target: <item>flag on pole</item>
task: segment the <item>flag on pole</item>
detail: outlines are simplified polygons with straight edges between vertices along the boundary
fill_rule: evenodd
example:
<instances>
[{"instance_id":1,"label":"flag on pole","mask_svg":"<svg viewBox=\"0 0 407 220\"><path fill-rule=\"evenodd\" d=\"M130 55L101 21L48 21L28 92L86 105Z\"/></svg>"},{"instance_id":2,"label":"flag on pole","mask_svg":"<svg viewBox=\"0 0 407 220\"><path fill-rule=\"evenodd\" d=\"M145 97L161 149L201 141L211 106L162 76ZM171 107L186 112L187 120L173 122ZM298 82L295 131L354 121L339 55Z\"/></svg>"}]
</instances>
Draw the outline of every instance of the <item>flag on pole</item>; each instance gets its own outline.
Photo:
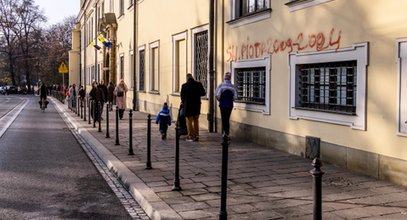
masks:
<instances>
[{"instance_id":1,"label":"flag on pole","mask_svg":"<svg viewBox=\"0 0 407 220\"><path fill-rule=\"evenodd\" d=\"M95 49L99 50L102 48L96 44L95 43L93 40L90 44L94 47L95 47Z\"/></svg>"},{"instance_id":2,"label":"flag on pole","mask_svg":"<svg viewBox=\"0 0 407 220\"><path fill-rule=\"evenodd\" d=\"M105 47L110 48L112 47L112 43L103 37L104 36L100 34L98 37L99 40Z\"/></svg>"}]
</instances>

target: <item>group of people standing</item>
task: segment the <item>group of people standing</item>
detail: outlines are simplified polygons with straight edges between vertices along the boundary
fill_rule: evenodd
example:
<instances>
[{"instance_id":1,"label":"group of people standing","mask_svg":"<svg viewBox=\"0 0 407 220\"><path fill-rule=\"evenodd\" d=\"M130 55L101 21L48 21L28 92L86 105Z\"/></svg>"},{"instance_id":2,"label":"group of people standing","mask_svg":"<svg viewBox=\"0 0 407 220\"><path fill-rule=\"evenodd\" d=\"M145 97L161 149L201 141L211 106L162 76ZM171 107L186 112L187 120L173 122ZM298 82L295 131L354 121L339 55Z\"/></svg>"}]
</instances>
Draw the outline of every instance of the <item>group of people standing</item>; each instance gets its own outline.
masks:
<instances>
[{"instance_id":1,"label":"group of people standing","mask_svg":"<svg viewBox=\"0 0 407 220\"><path fill-rule=\"evenodd\" d=\"M126 93L128 92L128 88L123 79L122 78L116 87L111 81L107 86L102 79L99 83L93 80L92 84L92 88L89 94L90 101L94 101L95 105L91 105L91 116L94 120L98 121L102 119L101 115L103 112L104 104L108 102L109 109L108 110L112 111L112 106L115 101L119 109L119 118L122 119L123 117L126 105ZM82 85L78 90L75 84L69 86L66 92L66 96L68 100L71 107L75 107L75 106L77 96L78 94L81 102L85 101L86 95L86 91ZM101 108L99 113L99 108L95 107L100 103Z\"/></svg>"},{"instance_id":2,"label":"group of people standing","mask_svg":"<svg viewBox=\"0 0 407 220\"><path fill-rule=\"evenodd\" d=\"M99 85L95 80L92 84L92 88L89 94L91 100L95 101L95 103L101 103L100 113L98 110L100 108L96 108L94 119L98 121L103 118L97 117L102 115L103 111L103 103L109 102L110 111L114 100L114 97L116 97L116 104L119 109L119 118L122 119L123 117L126 105L126 95L129 89L122 78L116 87L111 81L107 87L102 79Z\"/></svg>"},{"instance_id":3,"label":"group of people standing","mask_svg":"<svg viewBox=\"0 0 407 220\"><path fill-rule=\"evenodd\" d=\"M201 97L206 95L206 92L201 82L195 80L191 74L186 74L187 81L181 86L181 105L179 114L186 118L187 136L186 141L199 141L199 119L201 107ZM219 85L217 87L215 91L216 97L219 103L219 107L221 112L222 124L222 135L228 140L230 140L229 136L230 132L230 117L233 107L233 103L237 98L238 94L237 89L231 82L231 72L224 73L224 81ZM167 103L164 103L163 108L157 115L156 119L156 123L159 124L159 129L162 135L162 139L166 139L166 133L169 125L171 125L171 119Z\"/></svg>"}]
</instances>

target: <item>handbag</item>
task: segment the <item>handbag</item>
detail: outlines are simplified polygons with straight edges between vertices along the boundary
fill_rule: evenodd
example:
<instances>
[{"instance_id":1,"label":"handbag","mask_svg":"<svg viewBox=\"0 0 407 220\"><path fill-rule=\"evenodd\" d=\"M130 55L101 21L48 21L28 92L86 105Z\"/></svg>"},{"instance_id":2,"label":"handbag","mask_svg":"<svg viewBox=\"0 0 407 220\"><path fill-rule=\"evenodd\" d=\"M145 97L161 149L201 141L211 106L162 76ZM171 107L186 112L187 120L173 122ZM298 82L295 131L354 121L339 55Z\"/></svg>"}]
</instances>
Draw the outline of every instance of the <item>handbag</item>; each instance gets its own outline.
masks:
<instances>
[{"instance_id":1,"label":"handbag","mask_svg":"<svg viewBox=\"0 0 407 220\"><path fill-rule=\"evenodd\" d=\"M124 96L124 92L122 91L118 91L117 93L117 97L123 97Z\"/></svg>"}]
</instances>

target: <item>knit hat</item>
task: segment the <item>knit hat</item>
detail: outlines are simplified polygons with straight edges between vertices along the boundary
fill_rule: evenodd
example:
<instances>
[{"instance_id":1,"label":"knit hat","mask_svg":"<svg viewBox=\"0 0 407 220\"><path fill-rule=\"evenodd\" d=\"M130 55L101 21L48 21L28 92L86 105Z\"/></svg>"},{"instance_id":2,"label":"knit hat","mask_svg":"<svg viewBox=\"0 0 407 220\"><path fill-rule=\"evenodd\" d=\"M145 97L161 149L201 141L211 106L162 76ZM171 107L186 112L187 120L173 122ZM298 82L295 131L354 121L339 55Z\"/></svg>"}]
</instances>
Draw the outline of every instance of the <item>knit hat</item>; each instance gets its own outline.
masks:
<instances>
[{"instance_id":1,"label":"knit hat","mask_svg":"<svg viewBox=\"0 0 407 220\"><path fill-rule=\"evenodd\" d=\"M224 76L224 79L227 80L231 80L231 73L230 72L226 72Z\"/></svg>"},{"instance_id":2,"label":"knit hat","mask_svg":"<svg viewBox=\"0 0 407 220\"><path fill-rule=\"evenodd\" d=\"M163 109L168 109L168 104L165 102L163 105Z\"/></svg>"}]
</instances>

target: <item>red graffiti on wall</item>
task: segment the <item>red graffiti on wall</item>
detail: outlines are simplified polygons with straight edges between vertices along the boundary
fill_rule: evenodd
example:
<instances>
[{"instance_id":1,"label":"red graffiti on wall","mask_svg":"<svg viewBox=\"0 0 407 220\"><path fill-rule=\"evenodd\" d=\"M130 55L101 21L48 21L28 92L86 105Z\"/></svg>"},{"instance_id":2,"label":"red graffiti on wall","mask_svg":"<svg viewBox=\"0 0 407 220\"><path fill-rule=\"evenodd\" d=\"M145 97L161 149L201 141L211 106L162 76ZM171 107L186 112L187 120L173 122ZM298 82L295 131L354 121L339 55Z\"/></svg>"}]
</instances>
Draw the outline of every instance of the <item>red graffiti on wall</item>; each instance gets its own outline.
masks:
<instances>
[{"instance_id":1,"label":"red graffiti on wall","mask_svg":"<svg viewBox=\"0 0 407 220\"><path fill-rule=\"evenodd\" d=\"M267 55L271 55L276 54L280 52L286 52L288 53L293 52L302 51L306 49L316 49L317 51L321 51L327 49L334 49L336 50L340 48L341 36L341 30L336 32L333 27L328 35L321 32L316 34L310 34L305 37L303 33L299 33L296 38L289 38L285 40L281 40L277 39L274 40L270 38L263 42L250 42L250 38L247 38L247 42L240 45L229 45L226 50L227 62L240 60L247 59L251 59L261 57Z\"/></svg>"}]
</instances>

